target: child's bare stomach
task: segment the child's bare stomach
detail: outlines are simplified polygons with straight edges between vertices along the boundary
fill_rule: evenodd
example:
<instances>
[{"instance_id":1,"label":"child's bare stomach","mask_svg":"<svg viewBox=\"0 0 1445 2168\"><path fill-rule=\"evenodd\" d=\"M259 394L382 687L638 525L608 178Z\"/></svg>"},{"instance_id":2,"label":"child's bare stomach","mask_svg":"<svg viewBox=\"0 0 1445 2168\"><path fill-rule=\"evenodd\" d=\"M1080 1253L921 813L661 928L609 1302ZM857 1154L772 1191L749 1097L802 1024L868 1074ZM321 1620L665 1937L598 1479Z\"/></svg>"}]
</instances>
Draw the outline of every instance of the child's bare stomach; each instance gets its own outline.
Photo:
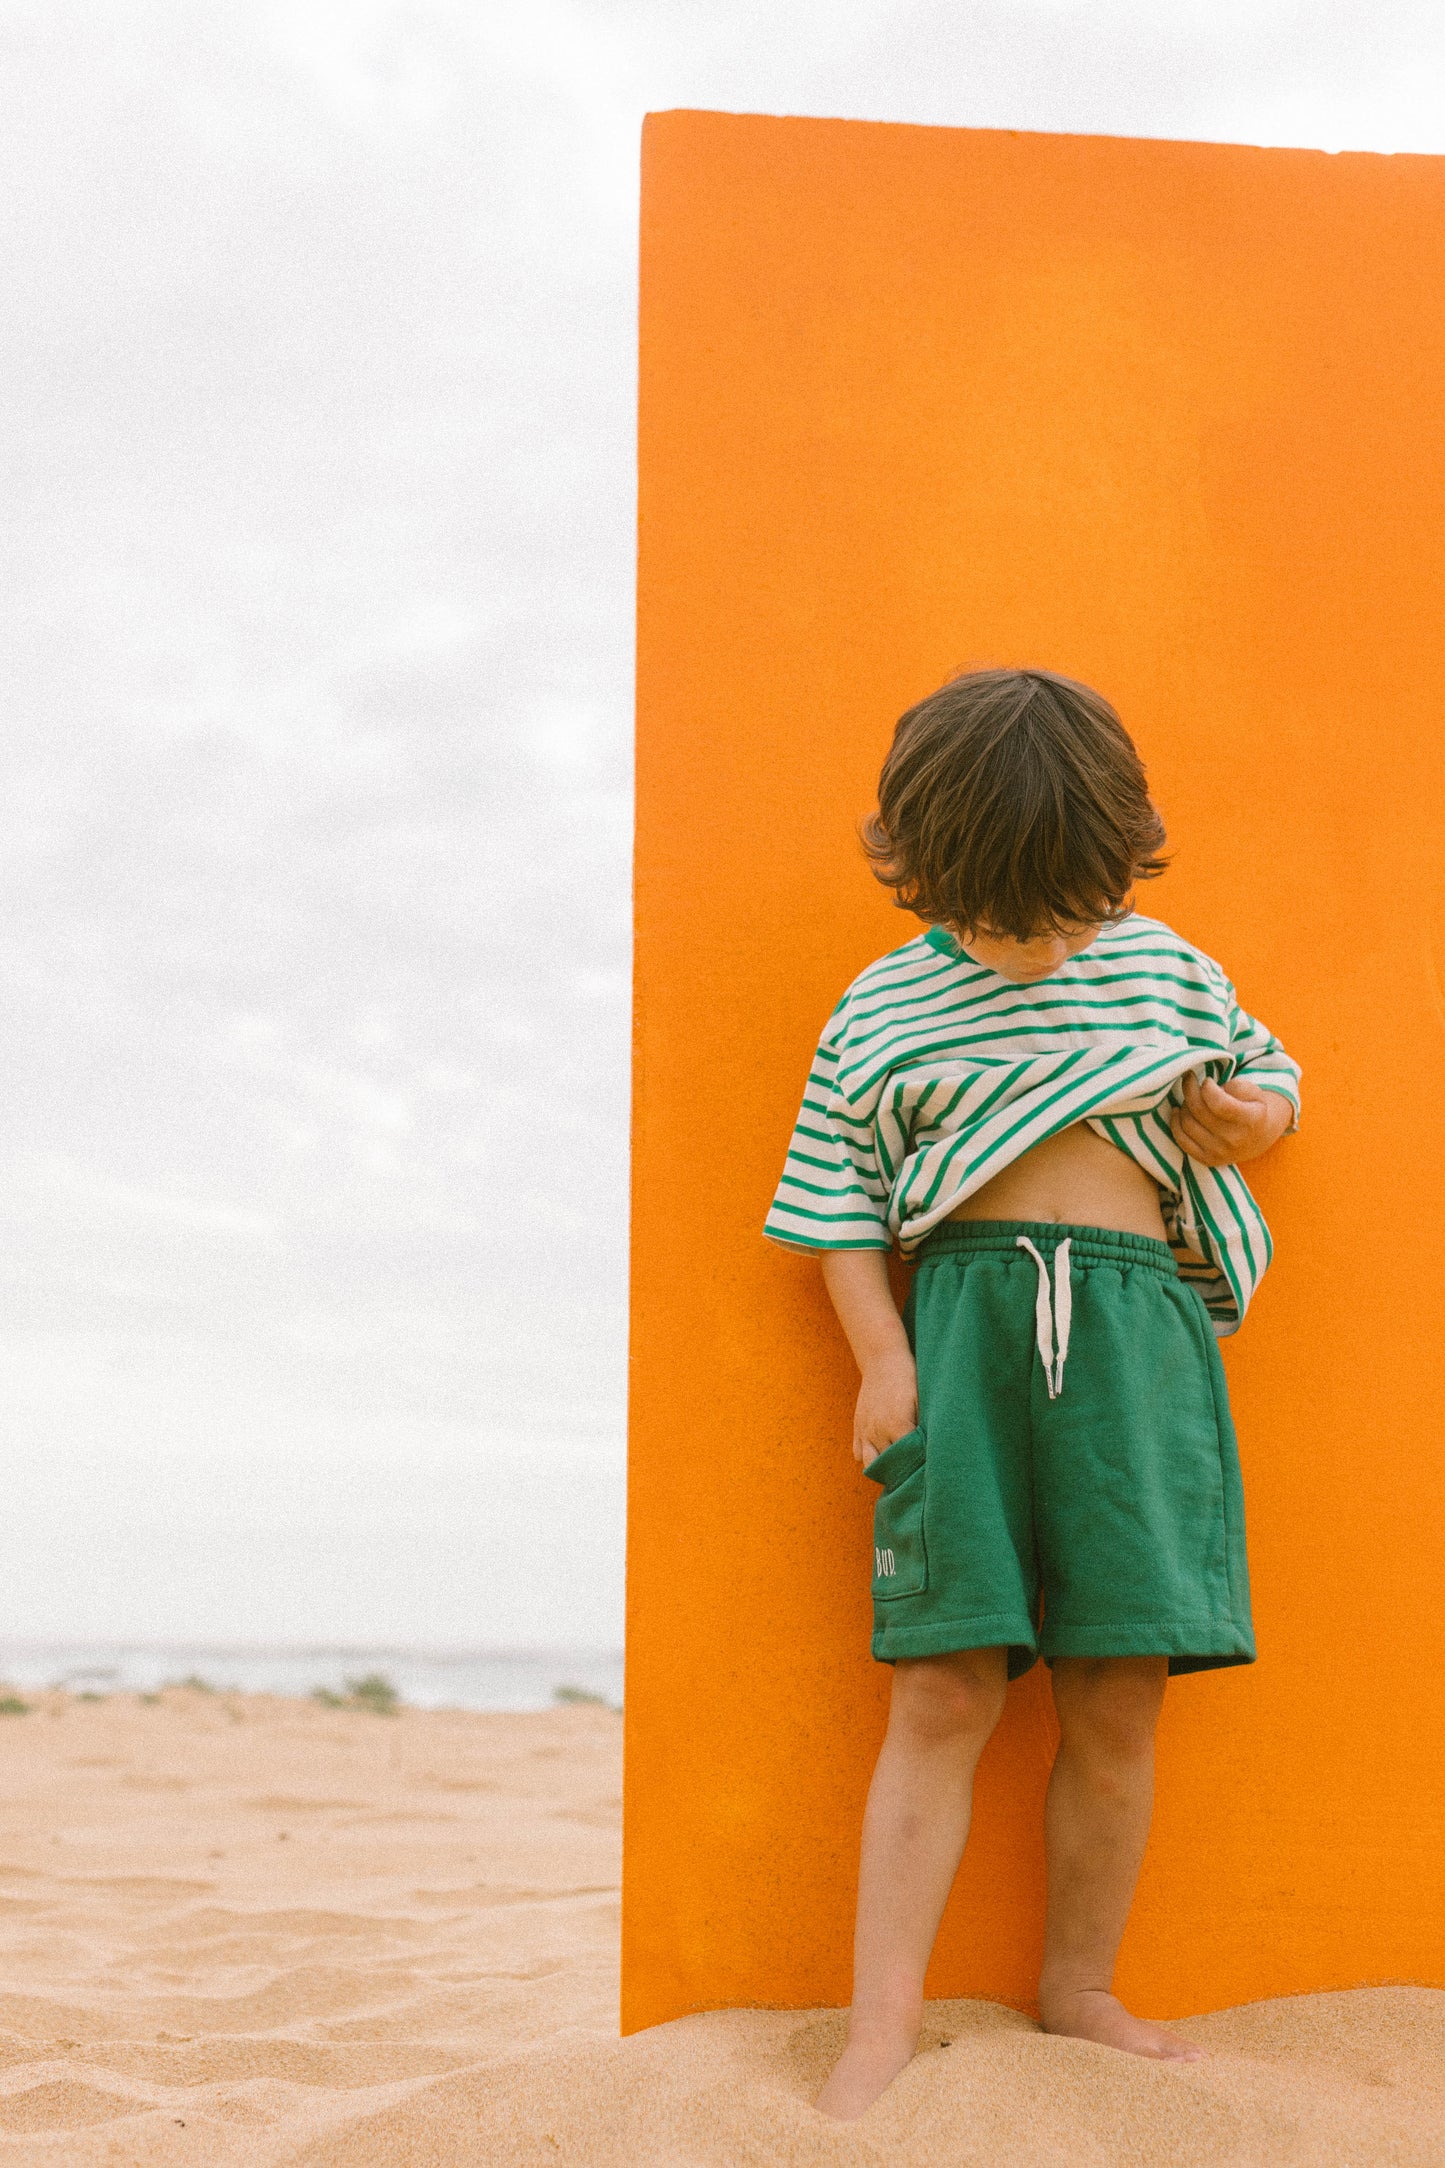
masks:
<instances>
[{"instance_id":1,"label":"child's bare stomach","mask_svg":"<svg viewBox=\"0 0 1445 2168\"><path fill-rule=\"evenodd\" d=\"M947 1216L955 1220L1018 1220L1071 1223L1166 1239L1156 1184L1132 1159L1081 1122L1059 1132L1014 1161Z\"/></svg>"}]
</instances>

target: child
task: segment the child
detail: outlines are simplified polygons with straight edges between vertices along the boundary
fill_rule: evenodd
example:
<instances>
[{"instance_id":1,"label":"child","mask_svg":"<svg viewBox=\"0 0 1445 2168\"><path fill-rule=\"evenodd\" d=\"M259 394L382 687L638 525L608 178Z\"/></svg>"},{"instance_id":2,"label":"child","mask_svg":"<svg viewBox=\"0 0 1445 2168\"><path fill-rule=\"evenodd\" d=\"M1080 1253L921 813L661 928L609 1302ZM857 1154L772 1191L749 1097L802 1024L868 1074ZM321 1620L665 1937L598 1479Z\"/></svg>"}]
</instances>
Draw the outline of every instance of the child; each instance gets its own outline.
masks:
<instances>
[{"instance_id":1,"label":"child","mask_svg":"<svg viewBox=\"0 0 1445 2168\"><path fill-rule=\"evenodd\" d=\"M1047 1909L1039 2004L1043 2028L1147 2056L1195 2059L1200 2049L1123 2009L1110 1986L1151 1818L1154 1732L1168 1674L1254 1661L1239 1464L1215 1336L1235 1331L1270 1257L1269 1233L1238 1169L1297 1125L1297 1067L1267 1030L1242 1012L1220 967L1168 928L1131 911L1133 885L1162 871L1164 833L1135 750L1109 703L1083 685L1044 671L984 670L959 677L901 717L864 838L876 874L928 928L858 976L825 1027L767 1232L782 1243L820 1252L826 1286L861 1370L852 1450L875 1483L873 1655L894 1666L889 1722L864 1813L849 2040L817 2103L836 2118L859 2116L914 2054L928 1957L968 1834L974 1771L1012 1679L1045 1657L1062 1734L1046 1800ZM886 1260L895 1240L918 1263L902 1320L891 1295Z\"/></svg>"}]
</instances>

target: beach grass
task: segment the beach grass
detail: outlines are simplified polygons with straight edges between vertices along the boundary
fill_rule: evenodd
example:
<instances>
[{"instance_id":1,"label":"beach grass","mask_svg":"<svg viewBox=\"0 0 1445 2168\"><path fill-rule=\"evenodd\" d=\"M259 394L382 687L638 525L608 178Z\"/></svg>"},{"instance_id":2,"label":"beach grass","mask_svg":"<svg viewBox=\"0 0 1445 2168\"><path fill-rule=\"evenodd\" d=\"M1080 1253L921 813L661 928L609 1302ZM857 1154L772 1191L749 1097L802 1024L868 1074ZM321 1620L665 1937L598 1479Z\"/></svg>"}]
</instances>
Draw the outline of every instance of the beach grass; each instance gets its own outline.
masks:
<instances>
[{"instance_id":1,"label":"beach grass","mask_svg":"<svg viewBox=\"0 0 1445 2168\"><path fill-rule=\"evenodd\" d=\"M339 1693L323 1684L313 1689L310 1698L323 1707L334 1709L363 1709L379 1715L394 1715L403 1705L401 1694L394 1684L383 1672L373 1672L344 1680L345 1692Z\"/></svg>"}]
</instances>

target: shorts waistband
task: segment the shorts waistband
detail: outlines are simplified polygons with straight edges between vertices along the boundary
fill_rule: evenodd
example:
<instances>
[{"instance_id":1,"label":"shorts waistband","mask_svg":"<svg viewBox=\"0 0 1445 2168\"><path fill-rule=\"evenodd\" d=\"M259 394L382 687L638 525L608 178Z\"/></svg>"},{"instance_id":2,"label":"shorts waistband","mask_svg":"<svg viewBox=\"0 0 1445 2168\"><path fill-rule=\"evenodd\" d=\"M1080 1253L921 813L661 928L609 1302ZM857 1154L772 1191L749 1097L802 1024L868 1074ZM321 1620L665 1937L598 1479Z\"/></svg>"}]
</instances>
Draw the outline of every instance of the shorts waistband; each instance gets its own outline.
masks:
<instances>
[{"instance_id":1,"label":"shorts waistband","mask_svg":"<svg viewBox=\"0 0 1445 2168\"><path fill-rule=\"evenodd\" d=\"M951 1252L1018 1254L1020 1236L1049 1253L1065 1240L1071 1243L1071 1260L1080 1264L1097 1263L1129 1264L1152 1270L1165 1277L1178 1278L1178 1265L1168 1244L1158 1239L1115 1230L1071 1223L992 1220L962 1221L943 1220L926 1236L916 1256L919 1266Z\"/></svg>"}]
</instances>

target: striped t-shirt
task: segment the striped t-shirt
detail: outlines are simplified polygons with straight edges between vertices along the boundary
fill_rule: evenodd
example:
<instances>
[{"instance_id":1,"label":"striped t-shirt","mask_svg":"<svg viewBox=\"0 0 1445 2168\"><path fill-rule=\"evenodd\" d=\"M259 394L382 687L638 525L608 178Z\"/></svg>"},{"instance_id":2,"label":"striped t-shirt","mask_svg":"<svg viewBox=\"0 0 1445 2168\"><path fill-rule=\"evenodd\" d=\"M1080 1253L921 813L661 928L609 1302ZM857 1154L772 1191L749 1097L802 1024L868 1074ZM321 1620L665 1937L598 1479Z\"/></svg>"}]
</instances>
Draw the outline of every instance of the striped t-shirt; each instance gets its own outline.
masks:
<instances>
[{"instance_id":1,"label":"striped t-shirt","mask_svg":"<svg viewBox=\"0 0 1445 2168\"><path fill-rule=\"evenodd\" d=\"M872 964L851 985L824 1029L765 1233L802 1250L916 1248L933 1227L1008 1164L1054 1133L1083 1119L1157 1180L1167 1234L1182 1274L1200 1289L1219 1336L1235 1332L1272 1254L1268 1229L1237 1166L1211 1168L1183 1153L1168 1125L1171 1105L1182 1101L1184 1076L1241 1077L1287 1098L1298 1117L1298 1067L1267 1029L1242 1011L1222 968L1164 924L1133 914L1111 924L1048 979L1018 985L968 957L951 934L938 925Z\"/></svg>"}]
</instances>

